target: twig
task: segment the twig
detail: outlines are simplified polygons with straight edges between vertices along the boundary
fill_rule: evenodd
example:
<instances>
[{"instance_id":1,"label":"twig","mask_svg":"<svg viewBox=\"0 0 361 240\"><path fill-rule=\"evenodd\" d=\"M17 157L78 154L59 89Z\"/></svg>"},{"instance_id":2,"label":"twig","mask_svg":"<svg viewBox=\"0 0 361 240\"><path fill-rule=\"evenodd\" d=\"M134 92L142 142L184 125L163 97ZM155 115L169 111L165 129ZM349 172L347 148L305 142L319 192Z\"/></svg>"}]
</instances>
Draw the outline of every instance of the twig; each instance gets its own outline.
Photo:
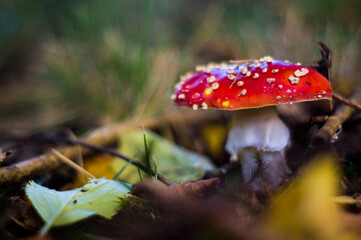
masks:
<instances>
[{"instance_id":1,"label":"twig","mask_svg":"<svg viewBox=\"0 0 361 240\"><path fill-rule=\"evenodd\" d=\"M182 123L188 121L201 121L219 118L225 113L219 112L199 112L183 110L178 110L176 111L170 111L164 116L155 118L145 119L140 121L128 120L130 121L101 127L96 129L83 139L85 142L92 144L102 146L108 146L117 141L119 136L125 132L135 128L143 127L143 125L147 128L158 126L162 124L177 123ZM35 178L55 169L60 166L63 162L51 152L49 152L42 155L31 158L14 164L10 166L0 168L0 185L8 183L13 183L20 182ZM67 146L69 147L57 148L57 150L65 156L71 159L75 159L79 151L76 146ZM83 155L91 154L91 149L87 148L82 148ZM2 148L10 151L11 147Z\"/></svg>"},{"instance_id":2,"label":"twig","mask_svg":"<svg viewBox=\"0 0 361 240\"><path fill-rule=\"evenodd\" d=\"M312 136L311 141L311 147L314 146L318 146L323 145L329 141L332 137L341 127L343 123L355 113L355 109L356 108L343 105L339 108L336 111L333 115L328 118L326 122L321 129ZM357 105L361 102L361 90L357 90L353 95L349 101L352 102Z\"/></svg>"},{"instance_id":3,"label":"twig","mask_svg":"<svg viewBox=\"0 0 361 240\"><path fill-rule=\"evenodd\" d=\"M157 177L161 182L168 186L172 185L173 183L168 180L163 176L158 173L156 175L155 173L152 169L148 169L147 167L142 164L138 162L133 160L117 151L112 149L99 146L91 144L81 140L75 139L71 139L67 138L66 141L72 144L80 145L80 146L88 148L98 152L105 153L122 159L141 169L142 171L146 172L151 171L152 175Z\"/></svg>"},{"instance_id":4,"label":"twig","mask_svg":"<svg viewBox=\"0 0 361 240\"><path fill-rule=\"evenodd\" d=\"M344 104L349 106L355 109L356 110L361 112L361 105L349 100L350 99L347 99L338 94L334 93L333 94L333 98L343 103Z\"/></svg>"},{"instance_id":5,"label":"twig","mask_svg":"<svg viewBox=\"0 0 361 240\"><path fill-rule=\"evenodd\" d=\"M85 170L85 169L81 167L65 156L53 148L51 148L51 151L59 158L65 163L71 167L75 169L80 172L84 173L86 175L90 178L97 178L89 172Z\"/></svg>"},{"instance_id":6,"label":"twig","mask_svg":"<svg viewBox=\"0 0 361 240\"><path fill-rule=\"evenodd\" d=\"M311 123L325 123L327 120L329 116L325 115L326 116L312 116L311 119Z\"/></svg>"},{"instance_id":7,"label":"twig","mask_svg":"<svg viewBox=\"0 0 361 240\"><path fill-rule=\"evenodd\" d=\"M0 168L0 184L22 182L42 175L47 172L55 169L60 166L63 162L57 157L53 154L51 152L35 157L28 159L28 160L17 163L10 166ZM76 147L62 148L58 149L63 155L68 156L74 157L77 151Z\"/></svg>"}]
</instances>

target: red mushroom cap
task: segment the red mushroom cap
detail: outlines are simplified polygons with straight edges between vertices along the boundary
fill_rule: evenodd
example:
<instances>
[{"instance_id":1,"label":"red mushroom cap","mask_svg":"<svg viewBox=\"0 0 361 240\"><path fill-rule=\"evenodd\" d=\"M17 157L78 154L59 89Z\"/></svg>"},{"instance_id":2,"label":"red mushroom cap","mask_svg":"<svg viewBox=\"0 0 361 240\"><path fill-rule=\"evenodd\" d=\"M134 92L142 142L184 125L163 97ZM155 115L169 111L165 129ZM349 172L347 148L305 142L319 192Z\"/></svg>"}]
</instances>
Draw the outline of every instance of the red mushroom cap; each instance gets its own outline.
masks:
<instances>
[{"instance_id":1,"label":"red mushroom cap","mask_svg":"<svg viewBox=\"0 0 361 240\"><path fill-rule=\"evenodd\" d=\"M247 64L238 65L234 64L210 64L207 66L200 66L196 67L196 72L187 74L181 77L181 81L176 86L172 99L179 105L193 107L195 110L199 108L205 109L210 108L232 110L263 107L273 105L326 99L331 101L332 97L332 89L328 80L314 69L308 67L290 63L286 61L274 60L270 57L265 57Z\"/></svg>"}]
</instances>

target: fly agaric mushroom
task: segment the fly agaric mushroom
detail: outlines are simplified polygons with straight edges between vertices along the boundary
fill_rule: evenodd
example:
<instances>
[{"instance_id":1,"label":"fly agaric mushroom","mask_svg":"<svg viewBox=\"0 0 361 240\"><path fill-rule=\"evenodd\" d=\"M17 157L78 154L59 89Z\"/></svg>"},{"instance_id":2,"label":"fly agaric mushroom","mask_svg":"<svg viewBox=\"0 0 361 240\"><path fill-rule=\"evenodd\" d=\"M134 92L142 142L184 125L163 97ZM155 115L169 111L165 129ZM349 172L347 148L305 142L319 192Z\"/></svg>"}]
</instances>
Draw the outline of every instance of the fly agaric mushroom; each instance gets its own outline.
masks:
<instances>
[{"instance_id":1,"label":"fly agaric mushroom","mask_svg":"<svg viewBox=\"0 0 361 240\"><path fill-rule=\"evenodd\" d=\"M196 66L196 73L189 73L181 77L181 81L176 86L172 99L178 105L191 107L195 110L209 108L227 110L236 110L265 107L281 104L288 104L325 99L331 102L332 96L332 91L329 81L314 69L285 61L275 60L268 56L254 61L245 61L245 64L215 64L211 63L206 66ZM243 176L246 182L250 181L255 170L260 165L254 157L254 151L259 151L263 157L262 163L266 172L262 179L270 183L271 187L277 187L284 179L288 170L284 156L284 151L289 142L289 132L287 128L274 111L266 110L267 114L262 117L263 108L255 111L259 117L252 116L247 118L248 113L237 119L237 124L230 131L226 145L226 149L231 155L231 160L236 159L241 161ZM249 186L255 191L263 190L259 178L257 183Z\"/></svg>"}]
</instances>

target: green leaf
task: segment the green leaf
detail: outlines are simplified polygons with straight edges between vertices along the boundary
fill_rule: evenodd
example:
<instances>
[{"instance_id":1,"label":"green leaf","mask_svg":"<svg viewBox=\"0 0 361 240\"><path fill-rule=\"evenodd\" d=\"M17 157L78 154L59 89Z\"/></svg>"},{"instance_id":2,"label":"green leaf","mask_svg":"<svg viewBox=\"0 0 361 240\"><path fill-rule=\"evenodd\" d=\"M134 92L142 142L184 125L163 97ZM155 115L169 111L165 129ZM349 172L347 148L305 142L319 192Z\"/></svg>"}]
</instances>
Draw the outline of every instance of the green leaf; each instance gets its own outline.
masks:
<instances>
[{"instance_id":1,"label":"green leaf","mask_svg":"<svg viewBox=\"0 0 361 240\"><path fill-rule=\"evenodd\" d=\"M140 152L144 152L145 144L144 135L146 135L146 140L147 150L152 154L147 157L156 159L156 166L152 166L157 168L156 171L161 174L174 183L180 183L199 180L204 175L206 171L211 171L215 169L214 165L210 161L209 159L199 154L192 152L174 144L173 144L160 136L150 131L145 131L138 129L139 130L134 130L120 136L120 141L121 145L119 151L128 156L133 156ZM139 177L137 168L133 166L129 166L122 174L120 177L128 182L133 183L139 182ZM112 163L112 167L115 171L119 171L126 163L125 161L115 158Z\"/></svg>"},{"instance_id":2,"label":"green leaf","mask_svg":"<svg viewBox=\"0 0 361 240\"><path fill-rule=\"evenodd\" d=\"M45 226L41 229L41 233L44 234L53 226L59 226L73 223L93 215L100 215L109 219L114 215L121 206L120 205L119 198L125 198L129 195L130 185L126 183L122 183L111 180L103 179L92 179L85 185L83 187L68 191L55 191L39 185L32 181L28 183L25 189L26 194L31 201L34 207L45 222Z\"/></svg>"}]
</instances>

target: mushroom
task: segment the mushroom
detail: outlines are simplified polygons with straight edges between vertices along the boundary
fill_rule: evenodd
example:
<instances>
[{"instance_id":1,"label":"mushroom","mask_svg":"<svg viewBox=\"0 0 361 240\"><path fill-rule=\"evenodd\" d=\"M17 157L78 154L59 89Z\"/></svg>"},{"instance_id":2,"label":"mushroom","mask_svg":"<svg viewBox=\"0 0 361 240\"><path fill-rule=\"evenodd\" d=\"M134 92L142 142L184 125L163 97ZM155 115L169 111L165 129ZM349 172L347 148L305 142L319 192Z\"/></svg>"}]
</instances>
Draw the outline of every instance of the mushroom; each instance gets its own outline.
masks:
<instances>
[{"instance_id":1,"label":"mushroom","mask_svg":"<svg viewBox=\"0 0 361 240\"><path fill-rule=\"evenodd\" d=\"M175 91L171 98L179 105L191 107L195 110L209 108L227 110L236 110L258 108L283 104L288 104L325 99L331 103L332 91L329 81L314 69L298 64L294 64L287 61L275 60L267 55L259 60L251 61L243 61L244 64L228 64L224 63L218 64L211 63L206 66L196 66L196 73L189 73L181 77L181 81L175 86ZM268 182L268 187L275 188L284 180L288 171L284 154L285 149L289 144L290 133L284 123L278 118L275 107L269 107L246 112L237 115L237 124L230 130L225 148L231 155L231 160L240 160L244 179L254 191L264 191L264 182ZM254 175L261 166L264 173L259 176ZM259 157L255 158L256 153Z\"/></svg>"}]
</instances>

